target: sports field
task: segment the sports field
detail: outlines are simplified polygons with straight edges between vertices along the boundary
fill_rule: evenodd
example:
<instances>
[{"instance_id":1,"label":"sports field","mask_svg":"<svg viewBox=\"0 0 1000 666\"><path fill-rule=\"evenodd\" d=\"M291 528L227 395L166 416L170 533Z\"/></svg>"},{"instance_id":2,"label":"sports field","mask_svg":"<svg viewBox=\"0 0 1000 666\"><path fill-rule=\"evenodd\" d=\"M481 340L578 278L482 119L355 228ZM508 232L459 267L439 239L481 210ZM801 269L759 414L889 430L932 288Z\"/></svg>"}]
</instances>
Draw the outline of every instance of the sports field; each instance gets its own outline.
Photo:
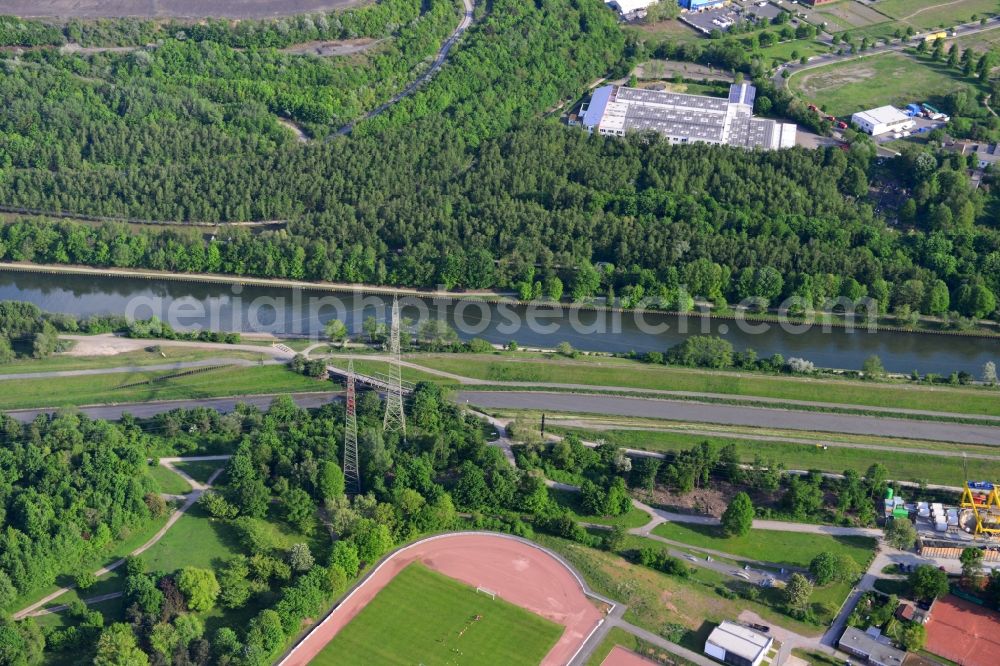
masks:
<instances>
[{"instance_id":1,"label":"sports field","mask_svg":"<svg viewBox=\"0 0 1000 666\"><path fill-rule=\"evenodd\" d=\"M956 663L968 666L994 666L1000 653L1000 614L951 595L947 595L936 602L927 625L927 635L926 650L949 660L947 663Z\"/></svg>"},{"instance_id":2,"label":"sports field","mask_svg":"<svg viewBox=\"0 0 1000 666\"><path fill-rule=\"evenodd\" d=\"M404 569L342 630L329 643L312 662L318 666L369 666L373 664L539 664L555 644L564 629L559 625L498 598L494 599L470 587L431 570L419 563L412 563Z\"/></svg>"},{"instance_id":3,"label":"sports field","mask_svg":"<svg viewBox=\"0 0 1000 666\"><path fill-rule=\"evenodd\" d=\"M967 86L940 67L929 66L905 56L889 53L807 70L792 76L789 80L789 86L806 99L834 115L847 116L859 110L890 104L902 106L909 102L926 100L930 97L944 95L956 89Z\"/></svg>"}]
</instances>

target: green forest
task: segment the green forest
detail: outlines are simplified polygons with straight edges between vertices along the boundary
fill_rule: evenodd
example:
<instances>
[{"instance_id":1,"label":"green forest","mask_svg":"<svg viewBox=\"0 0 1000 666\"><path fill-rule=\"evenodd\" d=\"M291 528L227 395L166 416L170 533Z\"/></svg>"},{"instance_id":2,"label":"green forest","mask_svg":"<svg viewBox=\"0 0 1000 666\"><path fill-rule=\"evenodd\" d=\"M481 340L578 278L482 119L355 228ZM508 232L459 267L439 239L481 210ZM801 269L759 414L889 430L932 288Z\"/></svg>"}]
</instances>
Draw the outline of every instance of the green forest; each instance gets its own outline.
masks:
<instances>
[{"instance_id":1,"label":"green forest","mask_svg":"<svg viewBox=\"0 0 1000 666\"><path fill-rule=\"evenodd\" d=\"M0 61L6 75L0 81L0 205L101 216L197 222L287 220L279 231L231 228L208 238L193 230L52 222L26 217L0 231L0 259L402 285L513 289L524 297L568 295L579 301L608 296L626 307L647 304L686 310L695 296L723 305L745 299L771 305L794 295L801 308L820 307L830 298L876 298L881 312L893 312L906 321L920 312L962 320L994 316L1000 291L1000 243L994 195L970 188L962 159L918 149L886 162L875 159L872 145L860 139L847 151L797 149L766 153L707 146L670 146L652 135L605 140L560 125L546 112L576 102L587 86L604 76L622 76L645 47L622 35L613 15L597 0L494 3L476 8L476 20L438 74L415 94L341 137L334 131L403 86L456 23L456 6L443 0L420 7L398 0L352 11L351 34L390 35L386 43L359 57L326 59L282 53L272 46L320 31L315 21L284 21L285 38L269 37L278 28L270 21L229 30L219 23L172 32L136 22L92 26L87 42L142 43L155 38L157 46L127 53L65 54L42 48ZM869 185L889 178L909 193L901 210L877 210L867 196ZM758 103L794 117L795 107L786 94L761 82ZM276 122L279 115L295 119L316 140L303 144ZM718 43L695 55L701 59L721 59L727 44ZM358 28L366 11L399 14ZM328 23L325 35L349 30Z\"/></svg>"}]
</instances>

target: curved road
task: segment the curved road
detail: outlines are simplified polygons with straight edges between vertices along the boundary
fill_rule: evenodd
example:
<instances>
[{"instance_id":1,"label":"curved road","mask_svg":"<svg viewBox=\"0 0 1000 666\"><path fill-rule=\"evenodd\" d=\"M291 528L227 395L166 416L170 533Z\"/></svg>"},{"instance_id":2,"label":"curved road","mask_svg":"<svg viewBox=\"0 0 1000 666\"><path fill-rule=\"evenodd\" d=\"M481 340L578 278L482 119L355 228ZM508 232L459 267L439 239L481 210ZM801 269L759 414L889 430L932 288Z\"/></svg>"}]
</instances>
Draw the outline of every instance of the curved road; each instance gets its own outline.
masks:
<instances>
[{"instance_id":1,"label":"curved road","mask_svg":"<svg viewBox=\"0 0 1000 666\"><path fill-rule=\"evenodd\" d=\"M463 0L465 11L462 19L452 34L442 45L430 68L423 74L412 82L408 86L378 107L341 128L333 136L342 136L350 133L358 123L376 117L403 99L413 94L420 87L432 78L442 67L451 49L462 35L473 22L474 3L470 0Z\"/></svg>"},{"instance_id":2,"label":"curved road","mask_svg":"<svg viewBox=\"0 0 1000 666\"><path fill-rule=\"evenodd\" d=\"M490 409L527 409L654 418L732 425L779 428L793 430L821 431L975 444L1000 445L1000 427L974 425L818 412L801 411L684 401L637 398L607 395L551 393L528 391L457 391L456 401Z\"/></svg>"}]
</instances>

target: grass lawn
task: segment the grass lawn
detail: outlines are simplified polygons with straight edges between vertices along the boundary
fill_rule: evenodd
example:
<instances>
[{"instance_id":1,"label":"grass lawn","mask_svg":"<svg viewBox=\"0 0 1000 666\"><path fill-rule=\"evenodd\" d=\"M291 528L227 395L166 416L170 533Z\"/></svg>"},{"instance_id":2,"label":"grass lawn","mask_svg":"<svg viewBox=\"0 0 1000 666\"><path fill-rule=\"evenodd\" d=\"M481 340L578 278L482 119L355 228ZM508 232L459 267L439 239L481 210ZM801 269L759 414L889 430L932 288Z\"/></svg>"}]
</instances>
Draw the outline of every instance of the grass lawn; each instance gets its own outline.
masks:
<instances>
[{"instance_id":1,"label":"grass lawn","mask_svg":"<svg viewBox=\"0 0 1000 666\"><path fill-rule=\"evenodd\" d=\"M827 625L833 621L839 609L853 587L846 583L834 583L815 589L810 599L811 609L819 625ZM721 588L737 593L751 585L741 580L712 569L694 566L688 581L706 586L717 594ZM781 613L785 604L781 588L773 587L758 590L757 604L765 606L775 613ZM629 535L622 550L619 554L624 556L629 551L649 547L659 550L682 550L651 539ZM730 565L735 569L742 569L742 563L712 556L715 562ZM704 559L704 554L697 551L690 551L700 560Z\"/></svg>"},{"instance_id":2,"label":"grass lawn","mask_svg":"<svg viewBox=\"0 0 1000 666\"><path fill-rule=\"evenodd\" d=\"M908 597L910 592L910 587L907 579L886 579L880 578L875 580L874 584L874 588L878 591L888 595L895 595L904 597Z\"/></svg>"},{"instance_id":3,"label":"grass lawn","mask_svg":"<svg viewBox=\"0 0 1000 666\"><path fill-rule=\"evenodd\" d=\"M19 358L0 367L0 375L71 370L102 369L129 366L154 365L194 361L222 357L255 361L261 359L261 354L238 350L228 350L224 348L203 350L164 346L161 353L142 350L106 356L73 356L65 354L57 354L43 359ZM149 340L150 347L156 345L159 341Z\"/></svg>"},{"instance_id":4,"label":"grass lawn","mask_svg":"<svg viewBox=\"0 0 1000 666\"><path fill-rule=\"evenodd\" d=\"M665 538L699 547L717 550L746 558L788 566L807 567L814 557L824 551L846 554L856 560L863 568L867 566L874 554L875 539L855 536L837 537L807 533L752 529L747 536L724 538L719 527L685 523L667 522L655 527L652 533Z\"/></svg>"},{"instance_id":5,"label":"grass lawn","mask_svg":"<svg viewBox=\"0 0 1000 666\"><path fill-rule=\"evenodd\" d=\"M629 512L622 516L596 516L583 514L580 504L580 493L549 488L549 496L562 507L568 509L573 517L577 520L596 524L621 526L627 528L639 527L649 522L650 518L648 514L633 506Z\"/></svg>"},{"instance_id":6,"label":"grass lawn","mask_svg":"<svg viewBox=\"0 0 1000 666\"><path fill-rule=\"evenodd\" d=\"M211 518L198 504L194 504L172 527L159 542L142 554L141 559L145 562L147 571L160 571L171 573L185 566L192 566L204 568L216 568L229 557L242 551L235 530L226 522Z\"/></svg>"},{"instance_id":7,"label":"grass lawn","mask_svg":"<svg viewBox=\"0 0 1000 666\"><path fill-rule=\"evenodd\" d=\"M494 600L470 587L417 564L411 564L397 575L344 629L339 632L313 661L316 666L387 664L539 664L564 631L561 626L498 598Z\"/></svg>"},{"instance_id":8,"label":"grass lawn","mask_svg":"<svg viewBox=\"0 0 1000 666\"><path fill-rule=\"evenodd\" d=\"M780 43L772 46L760 49L760 53L763 58L770 60L777 60L781 62L796 60L804 56L809 57L830 52L830 47L826 44L817 40L798 39Z\"/></svg>"},{"instance_id":9,"label":"grass lawn","mask_svg":"<svg viewBox=\"0 0 1000 666\"><path fill-rule=\"evenodd\" d=\"M148 473L153 479L162 493L175 494L185 494L191 491L191 487L184 479L174 472L163 466L158 465L148 467Z\"/></svg>"},{"instance_id":10,"label":"grass lawn","mask_svg":"<svg viewBox=\"0 0 1000 666\"><path fill-rule=\"evenodd\" d=\"M977 18L998 13L998 6L995 0L961 0L957 2L946 0L880 0L875 4L878 11L897 19L904 25L910 25L918 29L929 29L939 27L947 27L971 21L975 14Z\"/></svg>"},{"instance_id":11,"label":"grass lawn","mask_svg":"<svg viewBox=\"0 0 1000 666\"><path fill-rule=\"evenodd\" d=\"M788 80L789 86L800 95L836 116L846 117L859 110L889 104L901 106L914 101L922 101L942 96L962 87L971 87L957 71L950 70L940 64L931 64L895 53L887 53L811 69L794 74Z\"/></svg>"},{"instance_id":12,"label":"grass lawn","mask_svg":"<svg viewBox=\"0 0 1000 666\"><path fill-rule=\"evenodd\" d=\"M645 430L588 430L576 428L550 428L551 431L573 432L586 440L604 439L620 447L659 452L671 452L689 449L701 442L708 441L719 449L731 443L735 444L742 461L751 463L757 455L782 463L789 469L801 469L840 473L847 469L853 469L863 474L876 459L889 469L889 477L896 480L922 480L932 484L960 486L966 478L962 458L908 452L874 451L870 449L830 446L825 449L821 446L788 442L742 439L737 435L730 437L714 437L678 432L661 432ZM1000 460L987 460L977 459L975 465L985 478L1000 478Z\"/></svg>"},{"instance_id":13,"label":"grass lawn","mask_svg":"<svg viewBox=\"0 0 1000 666\"><path fill-rule=\"evenodd\" d=\"M162 379L176 373L172 371L118 373L105 375L0 381L0 409L8 409L136 402L159 400L186 399L282 392L336 391L336 384L306 377L281 366L254 366L250 367L225 367L169 379ZM126 385L158 379L153 383L124 387Z\"/></svg>"},{"instance_id":14,"label":"grass lawn","mask_svg":"<svg viewBox=\"0 0 1000 666\"><path fill-rule=\"evenodd\" d=\"M706 39L703 35L690 26L683 23L678 19L666 19L650 24L641 23L628 25L622 29L629 31L634 31L641 39L654 41L668 39L674 42L691 43Z\"/></svg>"},{"instance_id":15,"label":"grass lawn","mask_svg":"<svg viewBox=\"0 0 1000 666\"><path fill-rule=\"evenodd\" d=\"M232 555L243 552L236 530L227 522L212 518L198 504L194 504L174 525L160 541L142 555L148 571L162 571L170 573L186 566L217 568ZM318 523L310 536L303 535L293 530L290 526L271 515L266 519L258 521L269 547L278 551L285 551L295 543L306 542L317 561L324 561L329 545L329 536ZM276 507L272 507L271 514L276 514Z\"/></svg>"},{"instance_id":16,"label":"grass lawn","mask_svg":"<svg viewBox=\"0 0 1000 666\"><path fill-rule=\"evenodd\" d=\"M210 477L217 469L226 467L227 461L222 460L218 461L194 461L175 463L174 466L187 474L192 478L202 483L206 483ZM215 484L221 484L222 478L216 480Z\"/></svg>"},{"instance_id":17,"label":"grass lawn","mask_svg":"<svg viewBox=\"0 0 1000 666\"><path fill-rule=\"evenodd\" d=\"M913 386L899 383L875 383L833 378L808 378L740 372L714 371L649 364L631 360L602 357L582 357L574 360L518 352L514 354L491 354L411 355L406 359L419 365L485 381L544 382L714 393L744 396L756 396L855 405L932 410L968 414L1000 415L1000 392L987 389Z\"/></svg>"},{"instance_id":18,"label":"grass lawn","mask_svg":"<svg viewBox=\"0 0 1000 666\"><path fill-rule=\"evenodd\" d=\"M693 662L663 649L652 645L630 633L618 627L613 627L602 642L594 651L586 663L586 666L601 666L604 660L617 645L655 661L655 663L672 664L679 666L693 666Z\"/></svg>"},{"instance_id":19,"label":"grass lawn","mask_svg":"<svg viewBox=\"0 0 1000 666\"><path fill-rule=\"evenodd\" d=\"M456 381L430 373L407 367L401 367L402 380L411 382L432 381L441 384L454 385ZM357 374L375 373L388 374L390 367L388 363L380 361L354 360L354 369ZM347 369L348 361L334 356L326 360L328 365L343 369Z\"/></svg>"},{"instance_id":20,"label":"grass lawn","mask_svg":"<svg viewBox=\"0 0 1000 666\"><path fill-rule=\"evenodd\" d=\"M840 660L814 650L808 650L800 648L793 648L792 654L801 659L811 666L842 666L843 662Z\"/></svg>"},{"instance_id":21,"label":"grass lawn","mask_svg":"<svg viewBox=\"0 0 1000 666\"><path fill-rule=\"evenodd\" d=\"M561 554L579 571L595 591L627 605L626 620L667 638L667 625L678 625L684 629L682 636L674 636L674 642L700 653L708 635L718 622L735 619L743 609L751 609L770 622L806 636L817 635L821 629L795 620L762 603L741 599L729 599L719 595L714 589L724 581L722 574L699 568L691 578L684 579L669 575L629 562L616 554L598 550L559 538L536 534L535 540Z\"/></svg>"}]
</instances>

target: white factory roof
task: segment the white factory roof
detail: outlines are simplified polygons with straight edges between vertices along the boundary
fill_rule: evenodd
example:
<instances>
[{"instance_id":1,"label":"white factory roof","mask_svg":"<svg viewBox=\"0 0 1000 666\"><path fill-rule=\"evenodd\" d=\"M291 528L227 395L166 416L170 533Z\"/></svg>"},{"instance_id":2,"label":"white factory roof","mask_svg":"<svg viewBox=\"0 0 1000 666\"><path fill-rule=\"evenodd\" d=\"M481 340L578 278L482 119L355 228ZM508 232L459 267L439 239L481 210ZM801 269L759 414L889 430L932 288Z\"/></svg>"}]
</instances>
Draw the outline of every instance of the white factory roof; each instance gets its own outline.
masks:
<instances>
[{"instance_id":1,"label":"white factory roof","mask_svg":"<svg viewBox=\"0 0 1000 666\"><path fill-rule=\"evenodd\" d=\"M608 0L607 4L617 8L622 14L630 14L640 9L644 9L657 2L657 0Z\"/></svg>"},{"instance_id":2,"label":"white factory roof","mask_svg":"<svg viewBox=\"0 0 1000 666\"><path fill-rule=\"evenodd\" d=\"M855 113L854 117L863 119L873 125L884 124L890 124L910 119L907 115L898 109L890 105L880 107Z\"/></svg>"},{"instance_id":3,"label":"white factory roof","mask_svg":"<svg viewBox=\"0 0 1000 666\"><path fill-rule=\"evenodd\" d=\"M723 649L728 653L740 656L752 662L756 661L758 656L769 647L772 639L738 624L728 621L724 621L713 630L707 641Z\"/></svg>"}]
</instances>

